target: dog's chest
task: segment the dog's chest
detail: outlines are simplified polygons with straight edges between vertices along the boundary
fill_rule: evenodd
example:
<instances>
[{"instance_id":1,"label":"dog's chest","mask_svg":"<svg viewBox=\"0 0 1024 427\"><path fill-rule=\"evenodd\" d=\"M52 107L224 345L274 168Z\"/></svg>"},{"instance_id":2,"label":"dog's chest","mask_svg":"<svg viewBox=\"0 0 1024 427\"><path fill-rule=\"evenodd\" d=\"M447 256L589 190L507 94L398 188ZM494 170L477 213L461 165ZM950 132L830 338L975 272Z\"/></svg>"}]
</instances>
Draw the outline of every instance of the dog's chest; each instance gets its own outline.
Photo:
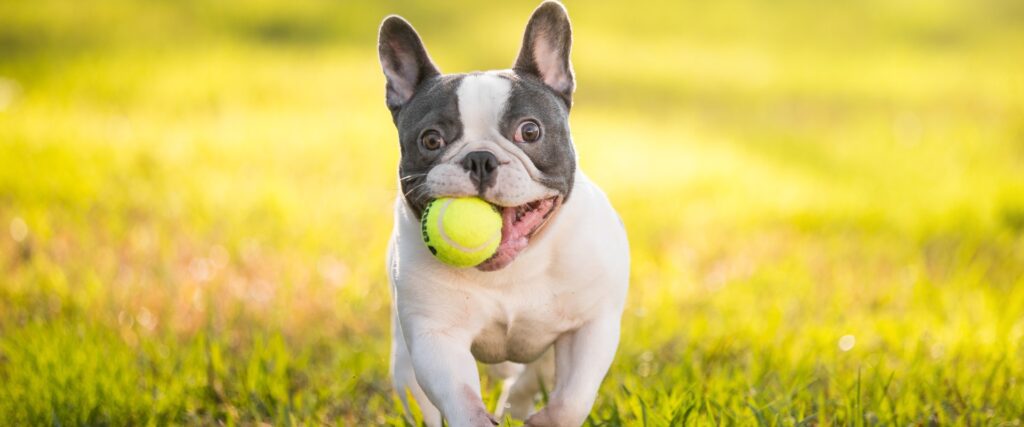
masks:
<instances>
[{"instance_id":1,"label":"dog's chest","mask_svg":"<svg viewBox=\"0 0 1024 427\"><path fill-rule=\"evenodd\" d=\"M560 334L578 327L585 316L583 302L573 291L556 292L541 290L528 290L524 292L492 299L497 309L488 311L491 315L483 321L483 325L474 338L471 347L471 351L477 360L487 363L496 363L506 361L525 363L531 362L541 355L554 341Z\"/></svg>"}]
</instances>

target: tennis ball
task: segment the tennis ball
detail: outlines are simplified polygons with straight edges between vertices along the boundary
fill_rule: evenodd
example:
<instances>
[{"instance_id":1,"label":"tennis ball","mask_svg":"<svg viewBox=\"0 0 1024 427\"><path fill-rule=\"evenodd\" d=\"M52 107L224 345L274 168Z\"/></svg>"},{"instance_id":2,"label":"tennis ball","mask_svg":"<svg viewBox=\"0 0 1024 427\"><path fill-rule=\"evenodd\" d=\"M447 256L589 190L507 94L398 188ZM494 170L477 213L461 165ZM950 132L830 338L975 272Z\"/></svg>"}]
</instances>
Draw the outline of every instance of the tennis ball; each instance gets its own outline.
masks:
<instances>
[{"instance_id":1,"label":"tennis ball","mask_svg":"<svg viewBox=\"0 0 1024 427\"><path fill-rule=\"evenodd\" d=\"M490 204L478 198L441 198L434 200L428 204L421 218L422 237L431 253L443 262L458 267L476 266L491 257L496 251L501 241L502 219L496 208Z\"/></svg>"}]
</instances>

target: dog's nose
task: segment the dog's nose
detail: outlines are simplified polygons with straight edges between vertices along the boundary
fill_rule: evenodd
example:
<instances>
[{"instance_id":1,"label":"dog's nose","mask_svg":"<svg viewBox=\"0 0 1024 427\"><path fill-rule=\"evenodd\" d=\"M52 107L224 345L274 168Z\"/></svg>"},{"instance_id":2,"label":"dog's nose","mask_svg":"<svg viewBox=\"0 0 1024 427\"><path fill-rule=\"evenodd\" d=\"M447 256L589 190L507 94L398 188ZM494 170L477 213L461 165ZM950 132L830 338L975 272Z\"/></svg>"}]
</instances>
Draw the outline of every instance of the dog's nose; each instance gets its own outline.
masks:
<instances>
[{"instance_id":1,"label":"dog's nose","mask_svg":"<svg viewBox=\"0 0 1024 427\"><path fill-rule=\"evenodd\" d=\"M485 151L475 151L467 154L462 161L461 164L466 170L470 172L470 177L473 182L481 191L494 185L496 176L494 173L498 166L498 160L492 153Z\"/></svg>"}]
</instances>

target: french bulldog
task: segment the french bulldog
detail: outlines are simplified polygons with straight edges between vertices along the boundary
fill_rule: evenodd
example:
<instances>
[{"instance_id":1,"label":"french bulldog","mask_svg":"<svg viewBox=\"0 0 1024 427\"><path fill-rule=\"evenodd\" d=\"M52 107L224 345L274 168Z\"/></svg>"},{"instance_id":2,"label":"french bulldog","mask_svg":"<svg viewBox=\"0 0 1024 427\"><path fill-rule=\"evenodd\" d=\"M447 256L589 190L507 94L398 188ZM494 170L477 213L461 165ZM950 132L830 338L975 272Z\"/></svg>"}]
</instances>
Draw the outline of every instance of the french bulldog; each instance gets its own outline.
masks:
<instances>
[{"instance_id":1,"label":"french bulldog","mask_svg":"<svg viewBox=\"0 0 1024 427\"><path fill-rule=\"evenodd\" d=\"M579 426L586 420L616 352L629 277L629 247L623 224L603 192L580 171L568 121L575 84L570 58L571 28L565 7L549 0L536 8L527 25L520 52L511 69L461 74L442 74L430 58L416 30L400 16L387 16L379 29L379 57L386 80L386 103L397 129L401 155L398 170L399 193L394 206L394 224L387 259L393 302L391 373L394 387L409 417L412 397L428 426L491 426L504 416L525 420L527 426ZM479 197L498 208L502 218L501 242L495 255L473 268L455 268L436 260L421 239L420 217L429 201L442 197ZM491 414L482 402L477 362L489 365L488 371L504 380L495 412ZM542 387L550 390L547 406L534 411Z\"/></svg>"}]
</instances>

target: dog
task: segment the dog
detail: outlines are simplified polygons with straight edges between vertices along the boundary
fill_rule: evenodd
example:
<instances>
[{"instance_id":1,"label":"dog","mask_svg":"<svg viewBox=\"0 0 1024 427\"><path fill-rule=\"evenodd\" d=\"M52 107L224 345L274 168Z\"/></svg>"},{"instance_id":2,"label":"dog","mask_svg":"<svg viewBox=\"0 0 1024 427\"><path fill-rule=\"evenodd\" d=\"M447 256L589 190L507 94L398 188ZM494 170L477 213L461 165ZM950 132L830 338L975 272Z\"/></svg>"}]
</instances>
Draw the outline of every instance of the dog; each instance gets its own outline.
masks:
<instances>
[{"instance_id":1,"label":"dog","mask_svg":"<svg viewBox=\"0 0 1024 427\"><path fill-rule=\"evenodd\" d=\"M415 399L427 426L491 426L504 416L525 420L527 426L579 426L586 420L617 349L629 278L629 247L623 223L602 191L580 171L568 121L576 81L570 59L572 31L565 7L549 0L536 8L527 25L520 52L511 69L461 74L442 74L430 58L416 30L404 19L393 15L385 18L379 29L379 57L386 80L386 103L396 126L400 145L399 191L394 208L394 224L387 259L393 306L391 375L407 417L411 417L410 398ZM442 197L480 197L500 210L503 226L497 254L473 268L456 268L441 263L428 250L421 238L420 217L429 201ZM490 414L482 401L477 361L504 380L495 412ZM537 395L545 387L552 387L546 407L534 412Z\"/></svg>"}]
</instances>

